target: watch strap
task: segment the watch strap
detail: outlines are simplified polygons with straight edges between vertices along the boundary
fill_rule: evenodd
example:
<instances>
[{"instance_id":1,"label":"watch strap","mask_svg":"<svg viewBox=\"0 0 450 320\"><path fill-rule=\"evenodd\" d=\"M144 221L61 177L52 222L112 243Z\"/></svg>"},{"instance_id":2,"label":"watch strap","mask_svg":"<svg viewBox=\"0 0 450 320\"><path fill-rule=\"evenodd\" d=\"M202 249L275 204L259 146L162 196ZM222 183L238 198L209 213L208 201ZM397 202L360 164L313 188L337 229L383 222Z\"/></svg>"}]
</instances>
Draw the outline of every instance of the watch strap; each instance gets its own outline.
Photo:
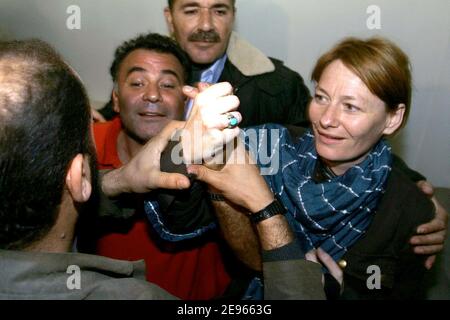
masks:
<instances>
[{"instance_id":1,"label":"watch strap","mask_svg":"<svg viewBox=\"0 0 450 320\"><path fill-rule=\"evenodd\" d=\"M287 211L286 209L281 202L278 197L275 197L274 201L268 205L268 206L261 210L249 216L252 223L256 224L262 221L270 218L274 216L279 214L284 215Z\"/></svg>"}]
</instances>

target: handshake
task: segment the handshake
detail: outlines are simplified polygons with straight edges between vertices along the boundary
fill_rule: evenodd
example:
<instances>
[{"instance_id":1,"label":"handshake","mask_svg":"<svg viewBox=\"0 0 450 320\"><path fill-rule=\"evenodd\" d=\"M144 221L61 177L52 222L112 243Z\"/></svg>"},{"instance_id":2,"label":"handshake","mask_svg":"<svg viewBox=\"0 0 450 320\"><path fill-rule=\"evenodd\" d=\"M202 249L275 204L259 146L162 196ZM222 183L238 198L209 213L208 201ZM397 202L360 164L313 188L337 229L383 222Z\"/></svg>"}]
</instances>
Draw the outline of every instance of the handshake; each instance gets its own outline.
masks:
<instances>
[{"instance_id":1,"label":"handshake","mask_svg":"<svg viewBox=\"0 0 450 320\"><path fill-rule=\"evenodd\" d=\"M240 133L238 126L242 119L241 114L236 111L240 103L239 99L234 95L232 86L228 83L220 83L211 86L201 82L197 88L189 87L185 87L183 91L190 98L194 100L192 111L183 129L177 132L176 137L181 139L181 142L176 149L172 150L171 159L175 164L179 164L183 163L187 165L198 164L204 164L212 166L215 164L221 166L224 162L224 146L234 142L234 140Z\"/></svg>"},{"instance_id":2,"label":"handshake","mask_svg":"<svg viewBox=\"0 0 450 320\"><path fill-rule=\"evenodd\" d=\"M130 162L121 168L108 173L103 177L102 190L109 197L117 196L122 193L146 193L156 189L188 189L191 183L185 174L162 172L160 167L161 155L171 141L180 141L170 152L171 162L176 165L207 164L211 168L221 169L224 159L224 146L234 142L240 131L237 126L242 120L241 114L236 111L239 106L239 99L234 95L232 86L228 83L219 83L211 86L205 83L200 83L197 88L187 86L183 88L184 94L189 98L194 100L192 111L189 118L186 122L173 120L156 136L151 139Z\"/></svg>"}]
</instances>

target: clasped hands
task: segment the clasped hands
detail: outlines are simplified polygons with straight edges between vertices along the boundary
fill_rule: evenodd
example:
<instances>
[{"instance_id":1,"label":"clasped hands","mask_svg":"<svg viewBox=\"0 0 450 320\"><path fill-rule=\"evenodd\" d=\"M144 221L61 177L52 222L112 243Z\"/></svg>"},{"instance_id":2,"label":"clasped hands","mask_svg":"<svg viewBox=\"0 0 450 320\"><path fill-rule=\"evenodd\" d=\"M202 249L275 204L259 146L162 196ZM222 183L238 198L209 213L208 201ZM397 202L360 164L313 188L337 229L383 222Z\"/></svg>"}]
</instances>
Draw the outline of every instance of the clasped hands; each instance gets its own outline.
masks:
<instances>
[{"instance_id":1,"label":"clasped hands","mask_svg":"<svg viewBox=\"0 0 450 320\"><path fill-rule=\"evenodd\" d=\"M144 193L158 188L171 189L184 189L190 186L189 178L181 174L161 172L160 167L161 152L165 149L175 130L183 129L182 142L184 160L188 167L188 172L196 175L198 179L204 181L221 193L231 201L253 212L257 211L269 203L274 198L255 165L249 164L249 155L245 153L246 160L244 165L226 161L218 166L213 163L220 163L220 159L224 160L222 153L224 146L234 141L239 134L239 128L227 128L229 124L229 112L239 122L243 119L237 110L240 100L232 94L233 90L229 83L221 83L210 86L201 83L198 88L187 87L183 88L184 93L194 101L192 112L187 122L171 121L161 133L151 139L129 163L111 174L114 183L108 183L115 188L106 188L107 183L102 184L104 193L111 197L124 192ZM419 234L410 239L417 253L431 255L426 262L427 269L432 267L435 258L434 254L441 251L445 239L448 220L448 213L434 200L437 211L435 219L426 224L419 226ZM243 148L240 141L236 139L238 145L233 148L229 158ZM422 191L432 196L433 192L421 186ZM196 165L204 162L202 166Z\"/></svg>"},{"instance_id":2,"label":"clasped hands","mask_svg":"<svg viewBox=\"0 0 450 320\"><path fill-rule=\"evenodd\" d=\"M198 88L186 86L182 89L186 96L195 100L190 117L186 122L173 120L157 135L150 139L132 159L125 165L106 174L102 183L103 192L110 197L114 197L124 193L146 193L156 189L185 189L190 187L190 181L184 174L161 172L160 164L161 155L177 132L181 132L181 143L183 151L183 163L188 164L196 163L201 164L203 159L212 160L212 155L222 152L224 144L231 142L239 135L239 127L228 128L231 116L237 124L242 120L240 113L235 111L239 105L239 99L233 95L233 87L228 83L221 83L210 86L204 83L200 83Z\"/></svg>"}]
</instances>

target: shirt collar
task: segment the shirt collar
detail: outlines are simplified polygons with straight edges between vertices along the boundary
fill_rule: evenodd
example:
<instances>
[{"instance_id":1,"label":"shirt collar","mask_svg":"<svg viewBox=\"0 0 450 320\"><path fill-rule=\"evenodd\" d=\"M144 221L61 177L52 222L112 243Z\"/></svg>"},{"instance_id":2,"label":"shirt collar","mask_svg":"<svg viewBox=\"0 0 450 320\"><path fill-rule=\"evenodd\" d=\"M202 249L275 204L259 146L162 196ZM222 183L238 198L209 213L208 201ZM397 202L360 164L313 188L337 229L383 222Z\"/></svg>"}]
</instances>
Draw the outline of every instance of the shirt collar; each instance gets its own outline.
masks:
<instances>
[{"instance_id":1,"label":"shirt collar","mask_svg":"<svg viewBox=\"0 0 450 320\"><path fill-rule=\"evenodd\" d=\"M227 58L227 54L225 53L222 57L214 62L210 67L206 69L201 72L200 81L209 83L214 84L218 82L220 78L224 68ZM187 119L188 118L192 108L193 102L192 100L189 100L186 105L185 110L185 119Z\"/></svg>"},{"instance_id":2,"label":"shirt collar","mask_svg":"<svg viewBox=\"0 0 450 320\"><path fill-rule=\"evenodd\" d=\"M217 83L223 71L227 58L227 54L224 54L221 58L217 60L208 68L204 70L201 74L201 79L200 77L201 82L216 83Z\"/></svg>"}]
</instances>

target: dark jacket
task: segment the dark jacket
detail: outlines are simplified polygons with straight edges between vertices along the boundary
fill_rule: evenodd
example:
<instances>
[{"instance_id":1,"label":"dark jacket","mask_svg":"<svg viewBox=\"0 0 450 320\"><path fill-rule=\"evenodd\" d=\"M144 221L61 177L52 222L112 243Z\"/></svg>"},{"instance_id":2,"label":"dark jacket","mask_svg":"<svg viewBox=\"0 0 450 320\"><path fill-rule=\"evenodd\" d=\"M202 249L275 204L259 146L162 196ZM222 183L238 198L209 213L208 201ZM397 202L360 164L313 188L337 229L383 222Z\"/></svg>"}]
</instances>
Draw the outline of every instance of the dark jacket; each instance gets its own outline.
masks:
<instances>
[{"instance_id":1,"label":"dark jacket","mask_svg":"<svg viewBox=\"0 0 450 320\"><path fill-rule=\"evenodd\" d=\"M243 128L267 123L290 124L300 124L305 123L306 119L305 114L310 97L308 90L299 74L285 67L282 62L271 58L276 69L272 72L254 76L244 76L228 59L225 65L222 75L219 82L230 82L235 89L235 95L240 99L240 105L238 110L241 114L243 119L240 125Z\"/></svg>"},{"instance_id":2,"label":"dark jacket","mask_svg":"<svg viewBox=\"0 0 450 320\"><path fill-rule=\"evenodd\" d=\"M234 92L240 101L239 111L243 117L240 128L268 123L291 124L300 124L305 122L305 112L310 99L309 91L300 75L285 66L281 61L267 57L260 51L233 32L231 36L227 52L228 57L221 76L218 82L230 82L235 89Z\"/></svg>"},{"instance_id":3,"label":"dark jacket","mask_svg":"<svg viewBox=\"0 0 450 320\"><path fill-rule=\"evenodd\" d=\"M434 215L434 207L432 203L405 174L394 166L391 174L388 179L386 191L380 202L372 223L366 233L342 258L340 265L344 267L344 292L342 298L347 299L419 299L424 297L424 287L422 283L425 272L424 261L426 257L415 254L408 240L416 233L417 226L433 219ZM381 273L381 289L368 290L367 281L374 283L369 277L375 272L368 272L369 266L379 266Z\"/></svg>"}]
</instances>

